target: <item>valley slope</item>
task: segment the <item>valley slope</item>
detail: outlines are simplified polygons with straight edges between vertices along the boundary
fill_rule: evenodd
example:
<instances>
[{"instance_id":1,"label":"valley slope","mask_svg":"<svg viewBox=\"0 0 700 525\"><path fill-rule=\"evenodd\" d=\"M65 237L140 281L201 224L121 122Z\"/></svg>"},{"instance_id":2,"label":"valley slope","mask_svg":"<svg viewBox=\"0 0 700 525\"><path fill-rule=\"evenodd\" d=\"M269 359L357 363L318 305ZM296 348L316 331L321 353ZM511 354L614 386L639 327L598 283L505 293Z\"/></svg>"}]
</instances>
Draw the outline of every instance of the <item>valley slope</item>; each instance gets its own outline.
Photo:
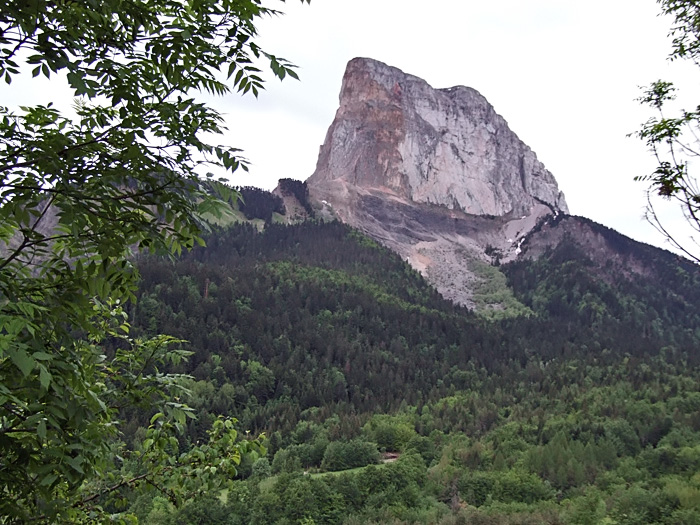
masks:
<instances>
[{"instance_id":1,"label":"valley slope","mask_svg":"<svg viewBox=\"0 0 700 525\"><path fill-rule=\"evenodd\" d=\"M323 147L316 172L307 183L283 179L273 195L250 187L241 190L245 199L206 237L207 244L173 260L141 255L136 262L142 278L137 301L129 310L135 337L165 333L183 339L192 357L170 368L186 375L187 399L196 413L178 447L203 440L218 413L238 417L241 429L268 433L268 457L243 457L238 477L228 491L174 510L156 498L132 503L131 509L142 520L165 516L173 522L248 524L266 523L577 524L700 524L700 272L697 266L671 253L632 240L588 219L568 215L564 199L551 176L478 93L465 87L434 91L425 82L375 61L360 58L349 64L338 113ZM128 439L149 425L149 414L126 410ZM382 451L391 462L377 465Z\"/></svg>"}]
</instances>

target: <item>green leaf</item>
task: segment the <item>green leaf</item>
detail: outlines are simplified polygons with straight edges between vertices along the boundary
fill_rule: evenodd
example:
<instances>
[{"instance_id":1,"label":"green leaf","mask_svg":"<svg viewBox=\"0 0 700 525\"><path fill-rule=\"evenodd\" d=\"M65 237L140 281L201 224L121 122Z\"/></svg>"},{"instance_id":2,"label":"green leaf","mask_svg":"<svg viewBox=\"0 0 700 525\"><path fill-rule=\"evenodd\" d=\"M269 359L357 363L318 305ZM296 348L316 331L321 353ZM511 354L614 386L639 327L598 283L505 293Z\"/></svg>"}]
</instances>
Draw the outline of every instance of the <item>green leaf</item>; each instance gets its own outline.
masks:
<instances>
[{"instance_id":1,"label":"green leaf","mask_svg":"<svg viewBox=\"0 0 700 525\"><path fill-rule=\"evenodd\" d=\"M41 438L39 439L45 440L47 434L46 423L44 419L42 419L39 423L37 427L37 435Z\"/></svg>"},{"instance_id":2,"label":"green leaf","mask_svg":"<svg viewBox=\"0 0 700 525\"><path fill-rule=\"evenodd\" d=\"M36 363L29 354L25 351L19 348L12 349L8 349L7 353L8 353L13 363L19 368L25 378L29 375L33 370Z\"/></svg>"},{"instance_id":3,"label":"green leaf","mask_svg":"<svg viewBox=\"0 0 700 525\"><path fill-rule=\"evenodd\" d=\"M54 473L50 473L43 477L40 482L40 485L43 486L47 487L51 485L58 479L58 475Z\"/></svg>"},{"instance_id":4,"label":"green leaf","mask_svg":"<svg viewBox=\"0 0 700 525\"><path fill-rule=\"evenodd\" d=\"M52 376L48 371L43 365L39 365L40 377L40 382L41 386L44 390L48 390L52 380Z\"/></svg>"},{"instance_id":5,"label":"green leaf","mask_svg":"<svg viewBox=\"0 0 700 525\"><path fill-rule=\"evenodd\" d=\"M80 474L85 474L82 464L83 464L83 457L80 455L74 458L68 456L65 460L67 464L73 469Z\"/></svg>"}]
</instances>

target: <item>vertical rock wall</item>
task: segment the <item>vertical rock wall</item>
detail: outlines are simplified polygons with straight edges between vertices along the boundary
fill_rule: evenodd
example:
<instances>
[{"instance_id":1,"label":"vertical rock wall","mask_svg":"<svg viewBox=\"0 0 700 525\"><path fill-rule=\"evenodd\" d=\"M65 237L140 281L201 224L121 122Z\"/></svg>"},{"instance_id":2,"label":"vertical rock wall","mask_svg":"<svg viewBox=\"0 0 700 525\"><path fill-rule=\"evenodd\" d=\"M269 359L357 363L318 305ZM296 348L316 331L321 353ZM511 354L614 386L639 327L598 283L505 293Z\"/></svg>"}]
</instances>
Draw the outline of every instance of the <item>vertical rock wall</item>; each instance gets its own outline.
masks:
<instances>
[{"instance_id":1,"label":"vertical rock wall","mask_svg":"<svg viewBox=\"0 0 700 525\"><path fill-rule=\"evenodd\" d=\"M308 181L310 187L331 191L334 185L386 191L413 202L434 204L476 215L503 216L507 214L528 215L537 201L567 213L566 203L551 173L538 161L534 152L509 129L507 123L477 91L463 86L436 90L420 79L372 59L358 58L349 62L342 84L339 108L322 147L316 170Z\"/></svg>"}]
</instances>

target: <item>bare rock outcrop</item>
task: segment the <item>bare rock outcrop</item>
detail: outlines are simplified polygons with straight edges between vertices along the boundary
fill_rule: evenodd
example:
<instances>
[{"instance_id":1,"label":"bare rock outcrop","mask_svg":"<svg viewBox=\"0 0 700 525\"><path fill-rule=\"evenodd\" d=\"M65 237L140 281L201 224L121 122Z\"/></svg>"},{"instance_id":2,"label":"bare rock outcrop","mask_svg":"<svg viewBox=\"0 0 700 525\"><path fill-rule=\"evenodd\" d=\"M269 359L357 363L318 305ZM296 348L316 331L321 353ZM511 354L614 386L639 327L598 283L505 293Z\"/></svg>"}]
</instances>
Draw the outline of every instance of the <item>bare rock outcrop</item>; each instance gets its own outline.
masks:
<instances>
[{"instance_id":1,"label":"bare rock outcrop","mask_svg":"<svg viewBox=\"0 0 700 525\"><path fill-rule=\"evenodd\" d=\"M349 62L342 84L339 109L322 145L315 173L307 180L311 197L322 207L321 214L332 215L362 230L401 254L432 281L445 296L463 304L470 304L470 283L478 278L470 273L464 257L486 260L497 252L505 261L518 255L520 241L543 214L569 213L566 203L553 176L538 160L534 152L511 131L506 122L477 90L461 86L445 89L434 89L424 80L372 59L356 58Z\"/></svg>"},{"instance_id":2,"label":"bare rock outcrop","mask_svg":"<svg viewBox=\"0 0 700 525\"><path fill-rule=\"evenodd\" d=\"M372 59L359 58L349 61L341 89L340 106L322 147L316 171L308 181L310 185L332 187L334 180L366 189L384 189L413 202L434 204L476 215L502 216L511 213L517 215L528 214L537 200L564 212L569 211L554 178L537 159L533 151L510 130L506 122L477 90L461 86L445 89L434 89L421 79Z\"/></svg>"}]
</instances>

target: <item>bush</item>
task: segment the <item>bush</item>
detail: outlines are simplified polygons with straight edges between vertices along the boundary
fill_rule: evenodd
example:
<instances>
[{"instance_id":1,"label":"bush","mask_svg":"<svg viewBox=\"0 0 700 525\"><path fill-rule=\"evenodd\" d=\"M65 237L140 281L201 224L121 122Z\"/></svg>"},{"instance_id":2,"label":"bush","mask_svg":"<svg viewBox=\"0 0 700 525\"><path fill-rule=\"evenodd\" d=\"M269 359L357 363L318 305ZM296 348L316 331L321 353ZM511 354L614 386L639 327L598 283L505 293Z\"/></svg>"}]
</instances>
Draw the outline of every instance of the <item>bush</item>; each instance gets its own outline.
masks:
<instances>
[{"instance_id":1,"label":"bush","mask_svg":"<svg viewBox=\"0 0 700 525\"><path fill-rule=\"evenodd\" d=\"M290 448L280 450L276 453L272 463L272 471L274 474L283 473L289 473L301 471L302 467L300 459L291 446Z\"/></svg>"},{"instance_id":2,"label":"bush","mask_svg":"<svg viewBox=\"0 0 700 525\"><path fill-rule=\"evenodd\" d=\"M371 440L375 442L380 449L390 451L403 451L410 440L417 435L412 425L401 416L374 415L363 429L366 434Z\"/></svg>"},{"instance_id":3,"label":"bush","mask_svg":"<svg viewBox=\"0 0 700 525\"><path fill-rule=\"evenodd\" d=\"M376 444L358 439L345 442L332 442L326 448L321 466L323 470L336 471L359 467L377 463L379 459L379 455Z\"/></svg>"}]
</instances>

